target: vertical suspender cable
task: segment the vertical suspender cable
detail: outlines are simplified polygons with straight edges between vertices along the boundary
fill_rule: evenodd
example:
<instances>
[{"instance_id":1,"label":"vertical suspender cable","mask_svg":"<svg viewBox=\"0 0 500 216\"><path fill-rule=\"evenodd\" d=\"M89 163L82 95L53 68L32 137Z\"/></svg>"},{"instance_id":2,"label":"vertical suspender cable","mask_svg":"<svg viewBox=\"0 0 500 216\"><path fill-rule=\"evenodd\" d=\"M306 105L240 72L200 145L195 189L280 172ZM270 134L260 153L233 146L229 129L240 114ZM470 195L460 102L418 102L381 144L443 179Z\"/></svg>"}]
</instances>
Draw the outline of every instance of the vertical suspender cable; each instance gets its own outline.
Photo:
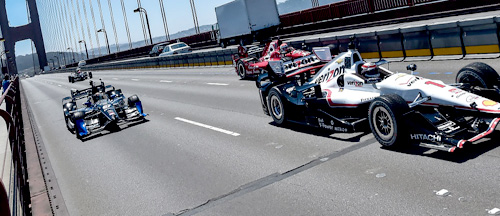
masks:
<instances>
[{"instance_id":1,"label":"vertical suspender cable","mask_svg":"<svg viewBox=\"0 0 500 216\"><path fill-rule=\"evenodd\" d=\"M146 28L145 26L143 14L140 12L139 12L143 33L145 45L149 44L148 43L147 36ZM140 0L137 0L138 8L142 8Z\"/></svg>"},{"instance_id":2,"label":"vertical suspender cable","mask_svg":"<svg viewBox=\"0 0 500 216\"><path fill-rule=\"evenodd\" d=\"M97 0L99 11L101 22L101 29L106 29L105 24L103 17L102 9L100 0Z\"/></svg>"},{"instance_id":3,"label":"vertical suspender cable","mask_svg":"<svg viewBox=\"0 0 500 216\"><path fill-rule=\"evenodd\" d=\"M83 11L87 28L87 31L89 39L91 49L92 57L93 58L95 57L93 44L92 35L89 25L87 12L85 4L85 0L81 0L82 2Z\"/></svg>"},{"instance_id":4,"label":"vertical suspender cable","mask_svg":"<svg viewBox=\"0 0 500 216\"><path fill-rule=\"evenodd\" d=\"M99 39L96 25L94 12L92 0L89 0L89 4L90 8L89 8L91 12L91 15L93 23L94 31L97 44L97 49L100 57L101 55L101 48Z\"/></svg>"},{"instance_id":5,"label":"vertical suspender cable","mask_svg":"<svg viewBox=\"0 0 500 216\"><path fill-rule=\"evenodd\" d=\"M163 20L166 41L169 41L170 39L168 28L168 26L166 16L165 9L163 4L163 0L159 0L160 8Z\"/></svg>"},{"instance_id":6,"label":"vertical suspender cable","mask_svg":"<svg viewBox=\"0 0 500 216\"><path fill-rule=\"evenodd\" d=\"M78 29L78 24L75 12L75 8L73 0L71 0L72 9L72 13L70 13L70 15L73 14L74 22L74 29L76 29L75 36L76 34L75 40L76 44L75 44L78 51L77 56L78 56L77 61L80 59L82 59L82 50L81 43L78 43L80 36L79 27Z\"/></svg>"},{"instance_id":7,"label":"vertical suspender cable","mask_svg":"<svg viewBox=\"0 0 500 216\"><path fill-rule=\"evenodd\" d=\"M196 34L199 34L200 32L197 16L195 7L194 0L190 0L191 7L193 18L195 29Z\"/></svg>"},{"instance_id":8,"label":"vertical suspender cable","mask_svg":"<svg viewBox=\"0 0 500 216\"><path fill-rule=\"evenodd\" d=\"M115 38L115 43L117 51L118 52L120 51L118 39L115 23L112 9L111 1L109 0L108 0L108 4L111 18L112 24L113 29Z\"/></svg>"},{"instance_id":9,"label":"vertical suspender cable","mask_svg":"<svg viewBox=\"0 0 500 216\"><path fill-rule=\"evenodd\" d=\"M78 13L80 24L82 32L81 31L82 35L82 40L85 41L84 45L86 46L86 40L87 42L85 35L84 25L82 19L81 13L80 10L79 1L77 0L75 0L76 2ZM87 49L85 46L85 51L87 54ZM87 57L88 59L88 56Z\"/></svg>"},{"instance_id":10,"label":"vertical suspender cable","mask_svg":"<svg viewBox=\"0 0 500 216\"><path fill-rule=\"evenodd\" d=\"M124 21L127 34L129 46L129 49L132 49L132 44L131 39L130 32L128 24L124 2L125 1L121 0L122 14L123 12Z\"/></svg>"},{"instance_id":11,"label":"vertical suspender cable","mask_svg":"<svg viewBox=\"0 0 500 216\"><path fill-rule=\"evenodd\" d=\"M34 41L30 40L31 44L30 42L32 54L33 71L35 74L36 68L34 55L33 42ZM26 9L28 18L28 22L31 23L31 16L30 16L28 3L26 0Z\"/></svg>"},{"instance_id":12,"label":"vertical suspender cable","mask_svg":"<svg viewBox=\"0 0 500 216\"><path fill-rule=\"evenodd\" d=\"M76 38L74 38L74 26L72 20L71 13L68 17L68 11L69 5L67 0L62 2L65 9L63 11L65 15L65 18L70 21L70 23L66 22L68 29L70 39L74 44L70 45L74 47L73 49L76 49L77 47ZM72 50L71 58L73 59L73 64L76 60L74 56L74 52ZM70 46L67 47L70 48Z\"/></svg>"}]
</instances>

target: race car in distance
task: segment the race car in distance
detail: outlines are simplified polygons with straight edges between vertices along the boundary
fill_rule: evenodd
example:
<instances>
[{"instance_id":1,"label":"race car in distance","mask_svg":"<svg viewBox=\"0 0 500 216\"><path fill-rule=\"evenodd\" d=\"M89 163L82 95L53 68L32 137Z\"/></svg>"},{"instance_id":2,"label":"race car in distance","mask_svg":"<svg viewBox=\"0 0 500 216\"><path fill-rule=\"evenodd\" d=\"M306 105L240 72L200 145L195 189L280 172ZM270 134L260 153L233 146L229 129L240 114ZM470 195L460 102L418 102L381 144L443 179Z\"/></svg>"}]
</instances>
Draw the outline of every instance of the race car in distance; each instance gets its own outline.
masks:
<instances>
[{"instance_id":1,"label":"race car in distance","mask_svg":"<svg viewBox=\"0 0 500 216\"><path fill-rule=\"evenodd\" d=\"M282 60L287 67L295 69L312 66L313 65L321 65L325 63L320 61L314 55L307 51L300 50L296 50L284 43L278 39L267 43L263 49L253 47L249 49L243 46L238 46L238 54L231 55L235 66L236 73L243 79L260 74L262 69L266 68L269 61L275 61ZM260 50L263 53L259 56Z\"/></svg>"},{"instance_id":2,"label":"race car in distance","mask_svg":"<svg viewBox=\"0 0 500 216\"><path fill-rule=\"evenodd\" d=\"M83 72L82 73L81 68L77 68L74 73L71 73L69 77L68 75L68 79L70 83L74 83L75 81L79 81L87 79L91 79L92 77L92 72Z\"/></svg>"},{"instance_id":3,"label":"race car in distance","mask_svg":"<svg viewBox=\"0 0 500 216\"><path fill-rule=\"evenodd\" d=\"M455 84L448 85L438 80L433 80L405 73L394 73L380 66L387 62L368 63L363 61L358 51L351 46L348 51L340 54L323 67L312 77L308 73L312 70L285 71L282 61L271 61L265 73L258 76L257 83L264 113L271 116L275 124L282 125L291 122L303 124L336 132L352 132L368 130L368 126L379 143L388 148L403 147L409 143L418 144L423 147L452 152L479 140L494 131L500 120L500 89L500 76L490 66L478 62L467 65L458 72ZM329 48L314 48L313 52L318 54L318 58L329 55ZM416 65L409 65L408 69L412 71L416 70Z\"/></svg>"},{"instance_id":4,"label":"race car in distance","mask_svg":"<svg viewBox=\"0 0 500 216\"><path fill-rule=\"evenodd\" d=\"M71 96L62 99L63 111L67 129L75 134L79 139L92 134L103 130L110 126L117 126L122 123L130 122L143 119L148 115L143 113L142 104L137 95L129 96L127 100L120 90L110 85L105 86L103 82L99 85L96 85L90 80L90 88L79 90L71 90ZM77 102L87 98L82 107L78 107Z\"/></svg>"}]
</instances>

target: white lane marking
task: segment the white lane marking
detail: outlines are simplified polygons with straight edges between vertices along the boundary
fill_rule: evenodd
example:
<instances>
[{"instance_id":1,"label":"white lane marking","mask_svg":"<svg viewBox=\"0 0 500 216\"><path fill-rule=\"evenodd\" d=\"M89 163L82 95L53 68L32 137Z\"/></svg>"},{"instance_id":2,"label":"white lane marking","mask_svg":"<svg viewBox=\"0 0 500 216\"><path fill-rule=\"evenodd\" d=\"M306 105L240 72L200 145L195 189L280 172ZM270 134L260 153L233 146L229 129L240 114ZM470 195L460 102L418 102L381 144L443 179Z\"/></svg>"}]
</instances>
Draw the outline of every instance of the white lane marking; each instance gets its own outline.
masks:
<instances>
[{"instance_id":1,"label":"white lane marking","mask_svg":"<svg viewBox=\"0 0 500 216\"><path fill-rule=\"evenodd\" d=\"M220 83L206 83L209 85L225 86L229 85L230 84Z\"/></svg>"},{"instance_id":2,"label":"white lane marking","mask_svg":"<svg viewBox=\"0 0 500 216\"><path fill-rule=\"evenodd\" d=\"M139 81L139 79L130 79L133 81Z\"/></svg>"},{"instance_id":3,"label":"white lane marking","mask_svg":"<svg viewBox=\"0 0 500 216\"><path fill-rule=\"evenodd\" d=\"M120 80L117 78L111 78L114 80Z\"/></svg>"},{"instance_id":4,"label":"white lane marking","mask_svg":"<svg viewBox=\"0 0 500 216\"><path fill-rule=\"evenodd\" d=\"M58 87L62 87L62 85L58 85Z\"/></svg>"},{"instance_id":5,"label":"white lane marking","mask_svg":"<svg viewBox=\"0 0 500 216\"><path fill-rule=\"evenodd\" d=\"M241 134L234 132L219 128L208 125L193 121L185 119L179 117L175 117L175 119L181 121L198 126L202 127L216 131L230 135L234 136L238 136Z\"/></svg>"},{"instance_id":6,"label":"white lane marking","mask_svg":"<svg viewBox=\"0 0 500 216\"><path fill-rule=\"evenodd\" d=\"M170 83L174 81L163 80L160 80L161 83Z\"/></svg>"}]
</instances>

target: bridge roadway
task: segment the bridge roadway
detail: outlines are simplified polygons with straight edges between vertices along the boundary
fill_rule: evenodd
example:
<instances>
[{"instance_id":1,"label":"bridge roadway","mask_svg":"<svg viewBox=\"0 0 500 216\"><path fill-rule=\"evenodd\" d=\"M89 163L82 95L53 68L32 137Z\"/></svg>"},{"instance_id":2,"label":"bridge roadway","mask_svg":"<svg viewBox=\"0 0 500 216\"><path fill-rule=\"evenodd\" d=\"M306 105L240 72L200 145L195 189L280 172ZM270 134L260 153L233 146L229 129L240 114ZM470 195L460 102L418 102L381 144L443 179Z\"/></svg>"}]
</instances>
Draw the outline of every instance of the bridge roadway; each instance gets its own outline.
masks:
<instances>
[{"instance_id":1,"label":"bridge roadway","mask_svg":"<svg viewBox=\"0 0 500 216\"><path fill-rule=\"evenodd\" d=\"M296 125L281 127L273 125L271 118L263 114L254 81L239 80L231 67L218 68L129 70L125 71L94 71L94 81L99 78L122 89L126 95L137 94L142 99L149 121L89 139L82 142L65 129L60 99L69 95L70 88L87 88L88 82L68 83L67 74L49 74L21 80L35 117L70 215L164 215L179 213L203 215L475 215L487 215L488 210L500 207L500 174L498 166L500 162L499 133L493 133L493 139L477 145L467 146L463 152L448 153L414 147L401 152L382 149L371 133L331 134ZM458 69L471 61L449 61L418 62L420 76L452 82ZM390 70L403 71L407 63L390 63ZM434 194L442 188L452 192L443 198ZM499 70L498 60L485 60ZM208 125L228 131L208 129Z\"/></svg>"}]
</instances>

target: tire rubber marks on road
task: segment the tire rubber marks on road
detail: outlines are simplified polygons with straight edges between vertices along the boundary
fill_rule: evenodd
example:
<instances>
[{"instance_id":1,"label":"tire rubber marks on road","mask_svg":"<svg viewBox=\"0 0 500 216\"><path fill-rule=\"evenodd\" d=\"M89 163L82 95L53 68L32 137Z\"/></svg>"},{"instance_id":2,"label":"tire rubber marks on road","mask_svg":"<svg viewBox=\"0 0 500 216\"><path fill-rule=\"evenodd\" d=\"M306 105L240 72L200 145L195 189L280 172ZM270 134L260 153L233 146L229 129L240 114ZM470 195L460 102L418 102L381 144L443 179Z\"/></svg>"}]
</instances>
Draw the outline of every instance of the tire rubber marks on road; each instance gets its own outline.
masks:
<instances>
[{"instance_id":1,"label":"tire rubber marks on road","mask_svg":"<svg viewBox=\"0 0 500 216\"><path fill-rule=\"evenodd\" d=\"M178 117L174 118L179 121L180 121L191 124L201 127L209 129L223 133L234 136L238 136L241 134L237 133L223 129L215 127L201 123L185 119Z\"/></svg>"}]
</instances>

